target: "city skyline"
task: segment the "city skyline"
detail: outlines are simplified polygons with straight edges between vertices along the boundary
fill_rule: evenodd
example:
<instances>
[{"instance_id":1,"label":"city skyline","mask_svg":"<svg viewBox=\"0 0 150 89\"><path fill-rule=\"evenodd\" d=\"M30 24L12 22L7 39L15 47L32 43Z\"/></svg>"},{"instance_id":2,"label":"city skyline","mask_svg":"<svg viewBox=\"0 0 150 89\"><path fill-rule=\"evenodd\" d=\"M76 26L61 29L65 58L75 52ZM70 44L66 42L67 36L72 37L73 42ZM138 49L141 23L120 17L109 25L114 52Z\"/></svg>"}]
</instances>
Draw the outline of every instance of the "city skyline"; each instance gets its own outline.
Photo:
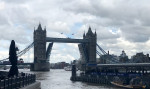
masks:
<instances>
[{"instance_id":1,"label":"city skyline","mask_svg":"<svg viewBox=\"0 0 150 89\"><path fill-rule=\"evenodd\" d=\"M74 0L60 0L56 1L48 0L43 1L41 0L33 0L31 1L27 0L22 2L17 0L14 1L0 0L0 32L0 60L8 56L9 45L11 40L15 40L18 47L21 51L23 49L33 41L33 36L34 26L36 30L40 21L42 25L43 30L46 25L47 33L47 37L59 37L68 38L66 37L75 38L82 38L84 32L88 32L87 31L90 25L94 33L96 28L96 31L98 35L97 39L98 44L106 51L110 50L110 54L120 55L122 50L125 50L126 54L129 56L135 55L138 52L144 52L144 54L150 53L150 39L149 41L150 30L149 23L150 25L150 20L148 15L150 10L149 1L145 0L142 1L138 0L129 0L131 1L121 0L118 1L112 0L107 1L105 0L98 1L100 0L91 1L93 0L80 0L82 1ZM51 62L65 61L68 62L75 59L79 59L79 50L77 44L64 44L54 43L54 46L52 52L51 58ZM34 54L31 50L30 55L31 60ZM24 58L28 58L28 52L27 54Z\"/></svg>"}]
</instances>

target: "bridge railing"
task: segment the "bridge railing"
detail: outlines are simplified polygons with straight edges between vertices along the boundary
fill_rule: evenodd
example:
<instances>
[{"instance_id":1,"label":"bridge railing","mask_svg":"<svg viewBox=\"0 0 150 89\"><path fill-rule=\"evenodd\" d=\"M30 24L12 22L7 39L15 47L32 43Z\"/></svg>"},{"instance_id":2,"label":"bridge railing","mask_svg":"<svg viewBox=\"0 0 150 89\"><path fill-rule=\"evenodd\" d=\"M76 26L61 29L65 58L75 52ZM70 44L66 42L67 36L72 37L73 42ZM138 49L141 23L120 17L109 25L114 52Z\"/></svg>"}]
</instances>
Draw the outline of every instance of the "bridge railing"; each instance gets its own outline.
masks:
<instances>
[{"instance_id":1,"label":"bridge railing","mask_svg":"<svg viewBox=\"0 0 150 89\"><path fill-rule=\"evenodd\" d=\"M36 80L36 75L34 74L27 74L23 76L9 78L5 78L1 80L0 81L0 89L18 89L26 86L35 82Z\"/></svg>"}]
</instances>

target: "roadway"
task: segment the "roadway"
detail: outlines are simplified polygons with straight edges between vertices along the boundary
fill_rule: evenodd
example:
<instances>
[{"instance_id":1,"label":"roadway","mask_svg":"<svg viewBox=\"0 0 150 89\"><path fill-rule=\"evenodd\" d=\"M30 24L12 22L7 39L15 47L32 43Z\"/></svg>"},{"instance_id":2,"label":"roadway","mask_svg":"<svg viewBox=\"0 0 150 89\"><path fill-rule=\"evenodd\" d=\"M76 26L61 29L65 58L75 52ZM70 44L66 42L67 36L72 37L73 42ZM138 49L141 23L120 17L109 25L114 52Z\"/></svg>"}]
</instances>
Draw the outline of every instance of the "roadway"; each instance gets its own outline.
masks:
<instances>
[{"instance_id":1,"label":"roadway","mask_svg":"<svg viewBox=\"0 0 150 89\"><path fill-rule=\"evenodd\" d=\"M18 65L30 65L34 63L32 63L18 63ZM12 65L9 63L3 63L5 64L1 63L0 64L1 65Z\"/></svg>"},{"instance_id":2,"label":"roadway","mask_svg":"<svg viewBox=\"0 0 150 89\"><path fill-rule=\"evenodd\" d=\"M117 64L97 64L97 67L150 67L150 63L119 63Z\"/></svg>"}]
</instances>

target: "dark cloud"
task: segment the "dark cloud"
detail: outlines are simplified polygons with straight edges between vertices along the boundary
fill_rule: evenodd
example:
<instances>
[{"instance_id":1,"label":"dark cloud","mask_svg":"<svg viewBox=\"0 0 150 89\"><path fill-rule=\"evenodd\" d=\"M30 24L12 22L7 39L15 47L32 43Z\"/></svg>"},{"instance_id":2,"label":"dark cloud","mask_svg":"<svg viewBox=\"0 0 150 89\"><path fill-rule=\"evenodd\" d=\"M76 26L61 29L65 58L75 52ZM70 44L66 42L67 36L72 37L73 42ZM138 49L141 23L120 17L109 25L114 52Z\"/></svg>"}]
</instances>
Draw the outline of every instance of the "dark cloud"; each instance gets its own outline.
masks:
<instances>
[{"instance_id":1,"label":"dark cloud","mask_svg":"<svg viewBox=\"0 0 150 89\"><path fill-rule=\"evenodd\" d=\"M17 27L15 28L9 27L9 30L8 27L5 27L1 28L0 26L0 30L3 32L0 33L0 39L3 40L10 40L8 41L14 40L19 43L25 44L29 42L29 40L27 36L27 33L21 28L23 27ZM4 31L2 31L2 30L3 30Z\"/></svg>"},{"instance_id":2,"label":"dark cloud","mask_svg":"<svg viewBox=\"0 0 150 89\"><path fill-rule=\"evenodd\" d=\"M150 30L149 31L150 27L142 26L136 26L132 25L134 26L130 25L132 26L125 26L121 27L122 31L122 36L127 40L134 42L145 42L149 40Z\"/></svg>"},{"instance_id":3,"label":"dark cloud","mask_svg":"<svg viewBox=\"0 0 150 89\"><path fill-rule=\"evenodd\" d=\"M106 27L110 26L114 26L120 28L121 28L123 36L128 40L130 41L137 42L144 42L149 40L148 34L147 31L147 27L146 28L142 26L148 26L149 26L150 22L150 19L148 15L146 14L150 14L150 10L149 1L145 0L144 1L136 0L125 1L121 0L116 0L118 1L112 0L108 1L104 0L97 0L93 1L91 0L87 0L85 3L81 1L82 2L77 2L77 0L72 1L74 2L69 1L67 5L66 3L64 9L65 10L72 12L76 14L85 14L83 13L89 14L93 16L95 16L95 18L90 20L89 22L92 22L98 25ZM140 32L137 31L137 29L140 29ZM73 6L76 5L75 7L70 7ZM137 27L134 26L137 25ZM107 35L106 33L105 35ZM69 7L71 8L68 8Z\"/></svg>"}]
</instances>

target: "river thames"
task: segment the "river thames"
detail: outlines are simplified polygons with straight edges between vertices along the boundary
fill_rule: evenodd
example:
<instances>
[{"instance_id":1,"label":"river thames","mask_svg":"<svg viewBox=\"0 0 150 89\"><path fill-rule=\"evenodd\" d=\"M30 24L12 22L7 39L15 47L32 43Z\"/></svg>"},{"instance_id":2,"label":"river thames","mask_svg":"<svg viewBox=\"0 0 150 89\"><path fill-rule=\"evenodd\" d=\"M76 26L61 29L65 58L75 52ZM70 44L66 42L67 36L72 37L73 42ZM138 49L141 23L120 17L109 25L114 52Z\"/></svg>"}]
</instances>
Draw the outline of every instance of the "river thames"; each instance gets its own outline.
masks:
<instances>
[{"instance_id":1,"label":"river thames","mask_svg":"<svg viewBox=\"0 0 150 89\"><path fill-rule=\"evenodd\" d=\"M37 78L38 79L36 80L41 82L41 89L116 89L116 86L115 88L108 86L102 86L101 84L101 86L97 84L92 84L80 82L74 82L70 81L71 73L71 71L66 71L62 69L52 69L48 72L33 72L28 69L24 69L22 70L22 69L18 71L20 72L32 73L36 74ZM119 89L118 87L117 89Z\"/></svg>"}]
</instances>

